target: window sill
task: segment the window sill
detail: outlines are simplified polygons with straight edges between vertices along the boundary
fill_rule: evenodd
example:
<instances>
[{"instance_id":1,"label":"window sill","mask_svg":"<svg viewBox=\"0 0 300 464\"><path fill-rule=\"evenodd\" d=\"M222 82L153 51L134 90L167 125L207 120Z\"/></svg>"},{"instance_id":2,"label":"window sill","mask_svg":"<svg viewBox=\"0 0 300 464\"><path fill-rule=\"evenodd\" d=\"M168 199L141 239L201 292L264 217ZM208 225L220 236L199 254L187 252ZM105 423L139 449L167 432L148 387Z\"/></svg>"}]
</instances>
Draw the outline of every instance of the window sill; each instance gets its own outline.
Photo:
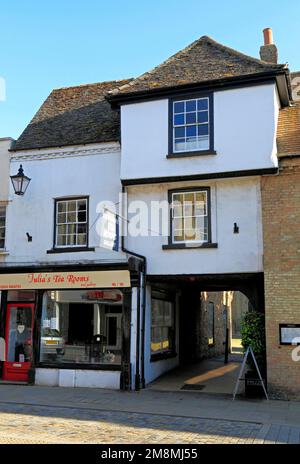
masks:
<instances>
[{"instance_id":1,"label":"window sill","mask_svg":"<svg viewBox=\"0 0 300 464\"><path fill-rule=\"evenodd\" d=\"M4 249L0 249L0 256L10 255L9 254L9 252L8 251Z\"/></svg>"},{"instance_id":2,"label":"window sill","mask_svg":"<svg viewBox=\"0 0 300 464\"><path fill-rule=\"evenodd\" d=\"M120 371L121 369L121 365L117 364L102 364L68 363L55 363L39 362L34 366L37 368L41 368L66 369L70 369L74 370L78 369L83 370L103 370Z\"/></svg>"},{"instance_id":3,"label":"window sill","mask_svg":"<svg viewBox=\"0 0 300 464\"><path fill-rule=\"evenodd\" d=\"M173 358L177 357L177 353L173 351L169 351L171 352L163 352L155 354L152 354L150 358L150 362L155 362L159 361Z\"/></svg>"},{"instance_id":4,"label":"window sill","mask_svg":"<svg viewBox=\"0 0 300 464\"><path fill-rule=\"evenodd\" d=\"M166 157L167 159L178 158L190 157L199 156L215 155L218 153L214 150L204 150L202 151L183 152L182 152L167 154Z\"/></svg>"},{"instance_id":5,"label":"window sill","mask_svg":"<svg viewBox=\"0 0 300 464\"><path fill-rule=\"evenodd\" d=\"M218 244L216 243L212 243L192 244L187 244L183 243L181 244L171 244L163 245L162 248L163 250L167 250L186 249L191 249L210 248L218 248Z\"/></svg>"},{"instance_id":6,"label":"window sill","mask_svg":"<svg viewBox=\"0 0 300 464\"><path fill-rule=\"evenodd\" d=\"M69 253L74 252L72 253L81 252L86 252L95 251L95 248L93 247L69 247L65 248L55 248L48 250L47 249L47 254L64 253Z\"/></svg>"}]
</instances>

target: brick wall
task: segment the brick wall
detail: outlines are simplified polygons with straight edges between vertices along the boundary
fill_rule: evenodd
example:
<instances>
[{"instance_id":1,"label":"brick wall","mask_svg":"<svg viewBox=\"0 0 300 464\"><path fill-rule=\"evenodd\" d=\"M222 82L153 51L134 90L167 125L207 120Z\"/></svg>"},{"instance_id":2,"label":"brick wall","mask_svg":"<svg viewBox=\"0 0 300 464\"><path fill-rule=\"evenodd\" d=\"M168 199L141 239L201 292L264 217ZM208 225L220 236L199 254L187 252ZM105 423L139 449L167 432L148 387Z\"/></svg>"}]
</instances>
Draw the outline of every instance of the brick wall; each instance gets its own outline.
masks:
<instances>
[{"instance_id":1,"label":"brick wall","mask_svg":"<svg viewBox=\"0 0 300 464\"><path fill-rule=\"evenodd\" d=\"M280 160L280 172L278 176L270 176L262 177L262 192L264 247L265 304L266 324L268 384L269 392L272 397L291 399L295 398L300 399L300 363L292 360L291 354L294 347L290 346L279 346L279 323L300 323L300 158L294 158L284 158Z\"/></svg>"}]
</instances>

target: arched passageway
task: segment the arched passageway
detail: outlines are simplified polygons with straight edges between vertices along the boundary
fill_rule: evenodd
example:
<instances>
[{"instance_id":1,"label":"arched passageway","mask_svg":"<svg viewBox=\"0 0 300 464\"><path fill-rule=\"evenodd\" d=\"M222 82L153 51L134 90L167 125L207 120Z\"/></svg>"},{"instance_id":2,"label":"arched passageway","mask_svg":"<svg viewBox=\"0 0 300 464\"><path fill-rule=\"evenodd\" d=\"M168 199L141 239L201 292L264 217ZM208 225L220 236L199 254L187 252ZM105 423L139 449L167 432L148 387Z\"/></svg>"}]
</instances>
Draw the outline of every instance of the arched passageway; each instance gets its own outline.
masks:
<instances>
[{"instance_id":1,"label":"arched passageway","mask_svg":"<svg viewBox=\"0 0 300 464\"><path fill-rule=\"evenodd\" d=\"M208 393L232 394L242 359L241 334L241 323L246 312L253 310L264 312L263 274L207 276L181 276L175 280L170 275L168 279L159 280L156 276L152 281L152 285L176 289L179 294L176 327L178 334L178 364L176 368L163 375L149 386L151 388L169 390L190 390Z\"/></svg>"}]
</instances>

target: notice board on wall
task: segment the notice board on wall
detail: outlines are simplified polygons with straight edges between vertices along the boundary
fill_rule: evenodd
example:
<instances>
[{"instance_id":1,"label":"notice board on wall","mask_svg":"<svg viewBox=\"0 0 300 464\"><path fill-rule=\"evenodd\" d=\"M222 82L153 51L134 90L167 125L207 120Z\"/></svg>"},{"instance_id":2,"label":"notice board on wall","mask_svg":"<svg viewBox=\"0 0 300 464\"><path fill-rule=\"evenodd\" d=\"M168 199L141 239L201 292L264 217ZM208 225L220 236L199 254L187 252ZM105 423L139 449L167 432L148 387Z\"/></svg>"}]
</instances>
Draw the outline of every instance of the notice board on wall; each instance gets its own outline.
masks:
<instances>
[{"instance_id":1,"label":"notice board on wall","mask_svg":"<svg viewBox=\"0 0 300 464\"><path fill-rule=\"evenodd\" d=\"M280 344L283 345L300 345L300 324L280 324L279 326L279 330Z\"/></svg>"}]
</instances>

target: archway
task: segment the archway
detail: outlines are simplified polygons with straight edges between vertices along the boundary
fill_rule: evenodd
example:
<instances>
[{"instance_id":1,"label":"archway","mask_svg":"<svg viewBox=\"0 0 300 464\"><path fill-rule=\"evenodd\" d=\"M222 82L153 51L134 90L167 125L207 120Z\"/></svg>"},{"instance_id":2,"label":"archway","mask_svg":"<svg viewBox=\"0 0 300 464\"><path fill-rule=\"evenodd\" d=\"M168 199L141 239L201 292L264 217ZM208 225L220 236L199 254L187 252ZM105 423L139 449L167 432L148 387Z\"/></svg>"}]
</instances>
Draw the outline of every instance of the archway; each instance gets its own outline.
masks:
<instances>
[{"instance_id":1,"label":"archway","mask_svg":"<svg viewBox=\"0 0 300 464\"><path fill-rule=\"evenodd\" d=\"M241 334L241 322L245 313L252 310L264 312L263 274L243 274L241 275L192 276L176 276L176 283L173 276L160 280L156 277L152 279L153 284L175 289L179 294L179 309L176 327L178 331L178 366L168 373L163 375L150 386L150 388L168 390L191 390L206 393L232 394L242 359ZM228 347L227 362L225 355Z\"/></svg>"}]
</instances>

